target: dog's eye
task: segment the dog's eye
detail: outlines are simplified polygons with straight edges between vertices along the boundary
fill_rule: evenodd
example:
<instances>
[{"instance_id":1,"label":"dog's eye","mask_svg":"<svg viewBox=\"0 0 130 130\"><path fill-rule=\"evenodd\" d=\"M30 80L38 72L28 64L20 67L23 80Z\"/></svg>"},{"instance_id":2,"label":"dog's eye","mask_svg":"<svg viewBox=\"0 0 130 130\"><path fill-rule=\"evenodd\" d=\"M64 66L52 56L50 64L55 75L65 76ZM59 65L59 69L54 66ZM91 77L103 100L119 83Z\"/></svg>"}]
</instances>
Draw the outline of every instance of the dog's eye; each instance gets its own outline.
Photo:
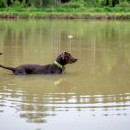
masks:
<instances>
[{"instance_id":1,"label":"dog's eye","mask_svg":"<svg viewBox=\"0 0 130 130\"><path fill-rule=\"evenodd\" d=\"M71 57L68 56L66 56L65 59L67 60Z\"/></svg>"}]
</instances>

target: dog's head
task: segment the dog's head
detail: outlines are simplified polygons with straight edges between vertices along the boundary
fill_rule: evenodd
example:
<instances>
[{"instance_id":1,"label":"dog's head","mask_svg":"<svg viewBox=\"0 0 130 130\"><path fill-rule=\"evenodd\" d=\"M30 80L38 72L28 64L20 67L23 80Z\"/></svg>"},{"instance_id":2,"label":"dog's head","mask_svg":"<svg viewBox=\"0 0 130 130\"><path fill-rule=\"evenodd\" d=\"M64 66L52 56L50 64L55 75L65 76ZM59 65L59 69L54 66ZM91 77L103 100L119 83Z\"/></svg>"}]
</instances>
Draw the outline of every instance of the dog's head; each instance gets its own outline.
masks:
<instances>
[{"instance_id":1,"label":"dog's head","mask_svg":"<svg viewBox=\"0 0 130 130\"><path fill-rule=\"evenodd\" d=\"M67 52L63 52L57 57L56 61L60 63L61 65L65 65L69 63L69 64L74 63L78 60L77 59L71 56L71 54Z\"/></svg>"}]
</instances>

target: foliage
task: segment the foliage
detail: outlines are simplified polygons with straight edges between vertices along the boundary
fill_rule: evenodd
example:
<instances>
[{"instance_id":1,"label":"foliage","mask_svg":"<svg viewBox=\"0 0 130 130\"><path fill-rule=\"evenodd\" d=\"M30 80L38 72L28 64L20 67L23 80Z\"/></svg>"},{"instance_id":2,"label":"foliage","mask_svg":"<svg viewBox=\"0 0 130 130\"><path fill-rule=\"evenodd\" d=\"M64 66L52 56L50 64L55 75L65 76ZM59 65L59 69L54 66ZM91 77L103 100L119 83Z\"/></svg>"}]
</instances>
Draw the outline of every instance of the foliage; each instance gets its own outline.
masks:
<instances>
[{"instance_id":1,"label":"foliage","mask_svg":"<svg viewBox=\"0 0 130 130\"><path fill-rule=\"evenodd\" d=\"M7 7L7 2L6 4L5 0L0 0L0 8L5 7Z\"/></svg>"},{"instance_id":2,"label":"foliage","mask_svg":"<svg viewBox=\"0 0 130 130\"><path fill-rule=\"evenodd\" d=\"M82 1L76 1L72 2L66 3L60 6L67 9L69 8L72 9L83 8L85 4L85 2L84 1L80 2Z\"/></svg>"},{"instance_id":3,"label":"foliage","mask_svg":"<svg viewBox=\"0 0 130 130\"><path fill-rule=\"evenodd\" d=\"M17 7L15 6L22 7L31 7L40 8L55 7L59 7L63 6L61 7L72 8L79 8L84 6L85 7L91 6L95 7L108 6L114 7L118 5L128 6L129 5L130 7L130 0L0 0L0 8L3 8L8 6L15 7L13 6Z\"/></svg>"},{"instance_id":4,"label":"foliage","mask_svg":"<svg viewBox=\"0 0 130 130\"><path fill-rule=\"evenodd\" d=\"M67 17L72 18L77 17L79 18L81 13L83 16L87 18L90 15L86 15L84 16L84 12L86 14L91 13L95 13L118 12L130 13L130 0L0 0L0 17L10 16L9 15L9 13L11 17L19 16L24 17L37 17L42 18L47 16L47 12L49 14L49 18L56 17ZM49 13L53 13L51 12L55 13L50 15ZM127 17L127 14L124 16ZM129 18L129 13L128 16ZM79 12L80 14L78 14Z\"/></svg>"},{"instance_id":5,"label":"foliage","mask_svg":"<svg viewBox=\"0 0 130 130\"><path fill-rule=\"evenodd\" d=\"M130 0L128 1L124 1L120 2L120 6L123 7L129 7L130 5Z\"/></svg>"}]
</instances>

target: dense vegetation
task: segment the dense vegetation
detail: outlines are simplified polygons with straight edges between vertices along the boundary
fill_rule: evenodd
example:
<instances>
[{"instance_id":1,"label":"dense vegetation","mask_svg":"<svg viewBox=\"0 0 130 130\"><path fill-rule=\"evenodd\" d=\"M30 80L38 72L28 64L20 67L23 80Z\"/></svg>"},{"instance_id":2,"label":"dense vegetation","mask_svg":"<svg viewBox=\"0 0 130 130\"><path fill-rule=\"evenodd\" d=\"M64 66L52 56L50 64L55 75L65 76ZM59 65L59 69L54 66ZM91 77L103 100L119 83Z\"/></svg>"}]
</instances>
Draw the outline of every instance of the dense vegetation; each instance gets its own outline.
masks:
<instances>
[{"instance_id":1,"label":"dense vegetation","mask_svg":"<svg viewBox=\"0 0 130 130\"><path fill-rule=\"evenodd\" d=\"M125 18L130 19L130 0L0 0L0 17L11 16L33 17L41 17L43 18L47 16L48 14L50 18L50 14L51 12L51 17L54 16L62 17L67 16L72 17L76 17L80 15L87 17L88 17L88 15L94 16L93 15L97 16L101 17L102 13L114 12L115 13L120 13L120 14L116 14L117 17L121 17L119 15L123 16L123 18ZM106 13L105 15L103 13L103 18L104 17L106 17ZM91 14L94 13L98 13L98 16L97 14ZM125 14L122 15L122 12L123 13ZM101 13L100 16L99 13ZM109 15L108 18L110 15L109 13Z\"/></svg>"},{"instance_id":2,"label":"dense vegetation","mask_svg":"<svg viewBox=\"0 0 130 130\"><path fill-rule=\"evenodd\" d=\"M18 6L19 7L35 7L39 8L54 7L69 7L73 8L84 7L92 6L94 7L109 6L113 7L118 6L129 6L130 4L130 0L0 0L0 8L7 7L14 7Z\"/></svg>"}]
</instances>

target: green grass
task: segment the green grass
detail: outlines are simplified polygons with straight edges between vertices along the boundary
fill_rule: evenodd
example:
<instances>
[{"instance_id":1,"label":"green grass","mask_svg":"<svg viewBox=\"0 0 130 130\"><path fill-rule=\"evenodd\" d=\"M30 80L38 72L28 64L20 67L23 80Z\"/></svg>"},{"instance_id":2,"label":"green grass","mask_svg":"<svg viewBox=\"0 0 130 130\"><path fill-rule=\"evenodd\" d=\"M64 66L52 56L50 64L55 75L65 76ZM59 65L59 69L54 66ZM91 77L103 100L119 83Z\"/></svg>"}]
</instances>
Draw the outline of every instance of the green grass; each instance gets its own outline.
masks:
<instances>
[{"instance_id":1,"label":"green grass","mask_svg":"<svg viewBox=\"0 0 130 130\"><path fill-rule=\"evenodd\" d=\"M66 8L62 7L58 8L48 8L44 9L30 8L16 8L12 7L14 8L1 8L0 11L0 18L17 18L38 19L82 19L80 18L85 19L130 19L130 7L113 7L115 8L110 7L106 7L98 8L100 7L83 8L85 7L77 8Z\"/></svg>"}]
</instances>

